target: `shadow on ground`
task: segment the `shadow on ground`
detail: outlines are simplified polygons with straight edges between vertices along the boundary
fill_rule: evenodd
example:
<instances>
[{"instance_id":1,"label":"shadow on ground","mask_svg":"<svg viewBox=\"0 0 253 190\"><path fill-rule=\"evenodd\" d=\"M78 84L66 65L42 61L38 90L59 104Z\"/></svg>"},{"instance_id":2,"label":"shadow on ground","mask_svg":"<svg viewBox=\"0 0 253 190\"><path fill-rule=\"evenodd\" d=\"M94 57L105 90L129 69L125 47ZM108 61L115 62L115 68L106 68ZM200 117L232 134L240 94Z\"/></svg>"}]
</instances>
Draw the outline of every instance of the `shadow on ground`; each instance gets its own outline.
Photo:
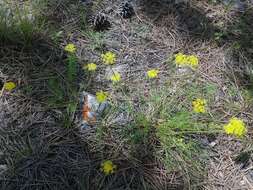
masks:
<instances>
[{"instance_id":1,"label":"shadow on ground","mask_svg":"<svg viewBox=\"0 0 253 190\"><path fill-rule=\"evenodd\" d=\"M238 85L245 88L250 90L250 91L253 96L253 21L252 23L253 15L253 8L249 8L248 10L243 13L239 14L238 17L231 26L228 27L227 34L227 38L233 45L233 55L234 57L237 61L233 63L230 63L229 67L235 68L235 75L237 76L238 80Z\"/></svg>"},{"instance_id":2,"label":"shadow on ground","mask_svg":"<svg viewBox=\"0 0 253 190\"><path fill-rule=\"evenodd\" d=\"M191 5L191 2L182 2L176 3L172 1L154 1L156 0L148 1L146 0L141 3L143 13L156 25L179 31L183 37L205 41L210 40L218 44L218 46L231 47L234 60L228 60L228 70L232 69L237 79L238 85L243 88L250 90L253 94L253 55L253 26L252 22L253 16L253 9L251 4L245 4L245 8L243 12L235 9L227 10L233 12L233 19L229 21L225 28L214 26L215 18L208 18L204 10L198 9Z\"/></svg>"},{"instance_id":3,"label":"shadow on ground","mask_svg":"<svg viewBox=\"0 0 253 190\"><path fill-rule=\"evenodd\" d=\"M210 19L206 17L205 13L198 9L194 7L189 3L181 2L177 3L168 1L157 1L153 0L149 1L145 0L147 1L142 1L141 5L143 9L143 13L151 20L153 24L160 26L164 26L170 28L174 27L184 35L195 38L202 39L209 39L213 38L214 34L219 29L213 25ZM165 19L168 22L164 22Z\"/></svg>"}]
</instances>

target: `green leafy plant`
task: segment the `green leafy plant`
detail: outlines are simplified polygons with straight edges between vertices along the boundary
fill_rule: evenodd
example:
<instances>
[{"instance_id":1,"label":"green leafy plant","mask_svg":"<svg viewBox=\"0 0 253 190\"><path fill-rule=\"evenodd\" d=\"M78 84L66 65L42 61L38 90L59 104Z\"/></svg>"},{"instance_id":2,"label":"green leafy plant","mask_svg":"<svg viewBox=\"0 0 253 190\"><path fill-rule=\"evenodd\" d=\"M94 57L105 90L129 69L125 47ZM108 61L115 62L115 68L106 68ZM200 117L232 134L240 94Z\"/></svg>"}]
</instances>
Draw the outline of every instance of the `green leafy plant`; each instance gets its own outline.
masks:
<instances>
[{"instance_id":1,"label":"green leafy plant","mask_svg":"<svg viewBox=\"0 0 253 190\"><path fill-rule=\"evenodd\" d=\"M157 135L161 141L161 144L164 149L166 153L167 156L176 152L173 151L177 151L180 156L182 156L181 160L187 162L189 161L194 162L195 158L193 157L197 157L200 151L200 147L198 147L198 144L197 139L192 138L203 130L207 130L206 129L202 123L195 120L191 112L179 112L174 114L168 119L168 120L161 124L159 126L157 130ZM171 167L175 162L174 158L175 159L172 155L167 157L166 161ZM195 156L194 153L198 153Z\"/></svg>"},{"instance_id":2,"label":"green leafy plant","mask_svg":"<svg viewBox=\"0 0 253 190\"><path fill-rule=\"evenodd\" d=\"M74 55L68 55L67 62L67 79L69 83L74 83L76 81L77 77L77 57Z\"/></svg>"},{"instance_id":3,"label":"green leafy plant","mask_svg":"<svg viewBox=\"0 0 253 190\"><path fill-rule=\"evenodd\" d=\"M134 144L138 144L147 142L149 135L151 131L152 124L150 120L144 115L141 112L139 115L138 113L133 123L128 126L130 142Z\"/></svg>"},{"instance_id":4,"label":"green leafy plant","mask_svg":"<svg viewBox=\"0 0 253 190\"><path fill-rule=\"evenodd\" d=\"M50 103L52 104L56 104L64 101L64 90L60 84L60 82L59 78L50 78L48 82L48 86L50 91L51 91L52 95L49 100Z\"/></svg>"},{"instance_id":5,"label":"green leafy plant","mask_svg":"<svg viewBox=\"0 0 253 190\"><path fill-rule=\"evenodd\" d=\"M73 53L69 53L67 58L66 61L66 71L63 76L63 77L57 74L58 73L54 74L54 77L49 79L48 82L48 86L49 90L51 93L51 95L48 100L50 106L60 108L62 109L62 116L61 120L64 127L68 128L72 126L75 112L76 112L78 100L78 89L76 85L77 79L77 58Z\"/></svg>"}]
</instances>

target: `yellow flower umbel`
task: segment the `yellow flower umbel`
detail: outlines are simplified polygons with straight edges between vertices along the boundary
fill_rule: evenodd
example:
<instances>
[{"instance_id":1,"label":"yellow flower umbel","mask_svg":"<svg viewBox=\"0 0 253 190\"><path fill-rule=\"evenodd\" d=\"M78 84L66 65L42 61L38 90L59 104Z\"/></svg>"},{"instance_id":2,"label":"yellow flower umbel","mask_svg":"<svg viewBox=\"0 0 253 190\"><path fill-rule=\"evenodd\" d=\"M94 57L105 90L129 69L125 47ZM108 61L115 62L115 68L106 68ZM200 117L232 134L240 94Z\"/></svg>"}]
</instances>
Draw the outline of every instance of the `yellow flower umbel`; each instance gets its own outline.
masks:
<instances>
[{"instance_id":1,"label":"yellow flower umbel","mask_svg":"<svg viewBox=\"0 0 253 190\"><path fill-rule=\"evenodd\" d=\"M97 103L101 103L105 102L108 96L108 93L103 91L98 91L100 92L96 92L96 100L99 102Z\"/></svg>"},{"instance_id":2,"label":"yellow flower umbel","mask_svg":"<svg viewBox=\"0 0 253 190\"><path fill-rule=\"evenodd\" d=\"M191 67L192 69L196 69L198 67L199 61L197 56L193 55L185 55L181 53L177 53L179 54L175 54L175 61L176 65L184 67L187 66Z\"/></svg>"},{"instance_id":3,"label":"yellow flower umbel","mask_svg":"<svg viewBox=\"0 0 253 190\"><path fill-rule=\"evenodd\" d=\"M119 72L115 72L111 75L110 80L114 83L116 83L120 81L121 80L121 76Z\"/></svg>"},{"instance_id":4,"label":"yellow flower umbel","mask_svg":"<svg viewBox=\"0 0 253 190\"><path fill-rule=\"evenodd\" d=\"M114 173L117 168L117 166L113 164L113 162L109 160L107 160L101 163L101 171L106 175L108 175Z\"/></svg>"},{"instance_id":5,"label":"yellow flower umbel","mask_svg":"<svg viewBox=\"0 0 253 190\"><path fill-rule=\"evenodd\" d=\"M16 84L13 82L6 82L4 85L4 89L8 91L10 91L14 89L15 87L16 89Z\"/></svg>"},{"instance_id":6,"label":"yellow flower umbel","mask_svg":"<svg viewBox=\"0 0 253 190\"><path fill-rule=\"evenodd\" d=\"M198 66L199 62L198 57L194 56L196 55L192 55L187 57L187 62L189 65L190 66L194 69L195 68Z\"/></svg>"},{"instance_id":7,"label":"yellow flower umbel","mask_svg":"<svg viewBox=\"0 0 253 190\"><path fill-rule=\"evenodd\" d=\"M175 63L180 66L182 66L186 65L187 61L187 56L181 53L179 53L175 55Z\"/></svg>"},{"instance_id":8,"label":"yellow flower umbel","mask_svg":"<svg viewBox=\"0 0 253 190\"><path fill-rule=\"evenodd\" d=\"M113 64L116 62L116 55L112 52L106 52L106 53L101 55L102 60L104 64L108 65L112 65Z\"/></svg>"},{"instance_id":9,"label":"yellow flower umbel","mask_svg":"<svg viewBox=\"0 0 253 190\"><path fill-rule=\"evenodd\" d=\"M235 118L230 119L229 123L225 125L224 124L224 129L226 133L226 134L230 135L234 135L235 136L240 137L244 136L247 132L246 126L245 125L243 121L235 117Z\"/></svg>"},{"instance_id":10,"label":"yellow flower umbel","mask_svg":"<svg viewBox=\"0 0 253 190\"><path fill-rule=\"evenodd\" d=\"M88 63L86 67L88 71L95 71L97 69L97 65L94 63L89 63L89 65Z\"/></svg>"},{"instance_id":11,"label":"yellow flower umbel","mask_svg":"<svg viewBox=\"0 0 253 190\"><path fill-rule=\"evenodd\" d=\"M194 112L199 113L205 113L206 111L205 106L206 108L206 101L207 100L198 98L192 102L193 110Z\"/></svg>"},{"instance_id":12,"label":"yellow flower umbel","mask_svg":"<svg viewBox=\"0 0 253 190\"><path fill-rule=\"evenodd\" d=\"M159 70L155 69L152 69L148 71L147 74L148 78L152 78L150 79L155 78L158 76Z\"/></svg>"},{"instance_id":13,"label":"yellow flower umbel","mask_svg":"<svg viewBox=\"0 0 253 190\"><path fill-rule=\"evenodd\" d=\"M76 48L74 44L70 43L71 44L67 44L64 49L66 51L70 53L74 53L76 50Z\"/></svg>"}]
</instances>

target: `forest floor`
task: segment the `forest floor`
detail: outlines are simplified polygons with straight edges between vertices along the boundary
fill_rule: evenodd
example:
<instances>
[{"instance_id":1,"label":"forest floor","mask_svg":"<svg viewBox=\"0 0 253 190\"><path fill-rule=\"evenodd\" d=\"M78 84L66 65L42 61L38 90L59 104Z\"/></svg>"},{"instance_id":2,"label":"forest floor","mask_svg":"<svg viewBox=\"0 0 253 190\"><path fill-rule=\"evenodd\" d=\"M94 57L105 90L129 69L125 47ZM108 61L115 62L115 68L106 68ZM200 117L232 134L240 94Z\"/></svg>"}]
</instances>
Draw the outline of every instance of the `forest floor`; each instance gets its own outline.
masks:
<instances>
[{"instance_id":1,"label":"forest floor","mask_svg":"<svg viewBox=\"0 0 253 190\"><path fill-rule=\"evenodd\" d=\"M130 18L121 18L122 0L83 2L66 0L46 2L41 4L20 2L20 7L33 6L38 8L28 12L19 29L12 29L0 27L1 42L0 47L0 185L4 190L31 189L63 190L68 189L139 190L194 189L217 190L253 190L253 142L253 18L253 8L249 1L244 8L209 0L171 3L164 1L131 1L134 11ZM91 126L82 127L84 110L83 91L93 95L100 91L107 92L108 110ZM241 119L247 128L247 133L240 138L224 133L223 128L234 117ZM199 63L197 69L177 67L173 57L179 53L197 56ZM111 26L101 31L95 31L91 23L87 23L90 17L99 14L105 16ZM205 113L193 113L192 102L197 98L206 99ZM107 66L101 60L101 54L112 51L116 56L115 64ZM105 175L101 169L104 160L111 160L116 167L110 175ZM64 50L66 44L74 44L76 48L74 57ZM121 77L117 84L107 78L118 72ZM3 84L12 81L16 83L15 89L8 91ZM158 76L150 79L146 72L153 69L158 70ZM88 63L96 63L97 67L95 72L86 71ZM29 18L29 14L34 14L34 19ZM0 25L7 21L2 18Z\"/></svg>"}]
</instances>

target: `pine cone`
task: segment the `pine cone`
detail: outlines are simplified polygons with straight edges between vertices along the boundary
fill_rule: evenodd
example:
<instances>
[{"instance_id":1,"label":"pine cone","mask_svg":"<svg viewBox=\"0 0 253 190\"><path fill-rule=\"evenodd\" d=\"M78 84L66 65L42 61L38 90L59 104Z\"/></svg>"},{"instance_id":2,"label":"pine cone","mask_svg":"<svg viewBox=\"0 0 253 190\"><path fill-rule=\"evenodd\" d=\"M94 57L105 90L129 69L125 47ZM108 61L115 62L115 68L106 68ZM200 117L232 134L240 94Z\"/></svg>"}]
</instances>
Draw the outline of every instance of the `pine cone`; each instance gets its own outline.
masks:
<instances>
[{"instance_id":1,"label":"pine cone","mask_svg":"<svg viewBox=\"0 0 253 190\"><path fill-rule=\"evenodd\" d=\"M93 22L94 30L97 31L102 31L107 30L111 27L111 23L110 23L108 18L105 14L101 13L99 13L94 17Z\"/></svg>"},{"instance_id":2,"label":"pine cone","mask_svg":"<svg viewBox=\"0 0 253 190\"><path fill-rule=\"evenodd\" d=\"M125 2L120 8L120 13L119 13L122 18L127 19L127 18L131 18L134 14L134 9L132 5L133 4L128 3L130 2Z\"/></svg>"}]
</instances>

